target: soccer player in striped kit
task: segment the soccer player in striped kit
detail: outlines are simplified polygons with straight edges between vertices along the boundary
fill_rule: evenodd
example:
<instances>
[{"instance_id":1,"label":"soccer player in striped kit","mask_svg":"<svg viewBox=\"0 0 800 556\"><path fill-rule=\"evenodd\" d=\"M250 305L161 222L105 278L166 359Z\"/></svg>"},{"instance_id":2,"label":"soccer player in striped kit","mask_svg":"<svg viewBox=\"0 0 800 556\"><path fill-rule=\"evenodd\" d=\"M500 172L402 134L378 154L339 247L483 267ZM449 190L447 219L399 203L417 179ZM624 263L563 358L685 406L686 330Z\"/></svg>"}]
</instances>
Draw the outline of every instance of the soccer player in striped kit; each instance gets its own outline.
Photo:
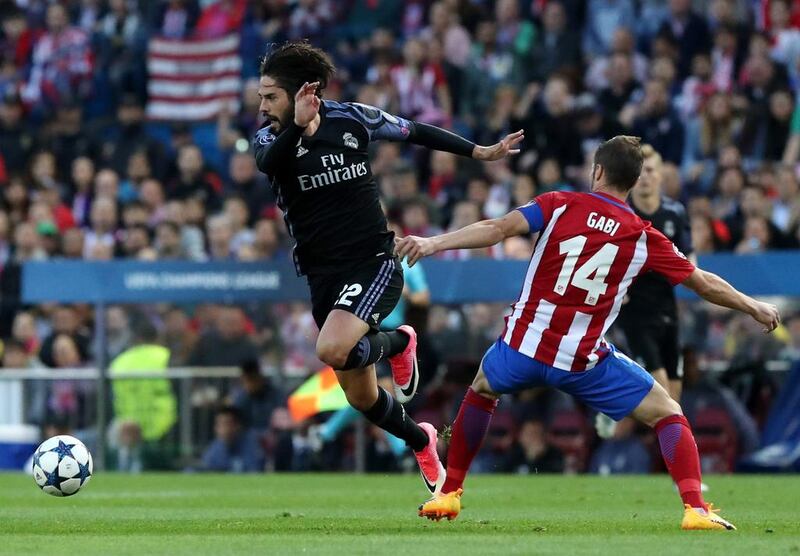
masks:
<instances>
[{"instance_id":1,"label":"soccer player in striped kit","mask_svg":"<svg viewBox=\"0 0 800 556\"><path fill-rule=\"evenodd\" d=\"M536 386L552 386L569 393L592 408L618 420L629 415L656 430L666 464L684 503L683 529L735 529L702 498L700 465L695 439L678 403L641 367L602 338L616 318L632 280L650 270L665 276L672 285L682 283L710 302L747 313L771 332L779 325L778 308L743 295L718 276L695 267L664 235L639 218L624 201L639 177L644 162L638 137L617 136L599 146L594 158L591 193L550 192L498 219L483 221L451 233L429 238L410 236L397 241L397 254L412 264L420 258L447 249L488 247L514 235L539 233L520 296L507 320L505 331L485 355L477 375L465 397L453 427L447 462L447 477L441 492L420 507L419 515L433 519L454 518L459 514L462 485L472 460L478 452L500 395Z\"/></svg>"}]
</instances>

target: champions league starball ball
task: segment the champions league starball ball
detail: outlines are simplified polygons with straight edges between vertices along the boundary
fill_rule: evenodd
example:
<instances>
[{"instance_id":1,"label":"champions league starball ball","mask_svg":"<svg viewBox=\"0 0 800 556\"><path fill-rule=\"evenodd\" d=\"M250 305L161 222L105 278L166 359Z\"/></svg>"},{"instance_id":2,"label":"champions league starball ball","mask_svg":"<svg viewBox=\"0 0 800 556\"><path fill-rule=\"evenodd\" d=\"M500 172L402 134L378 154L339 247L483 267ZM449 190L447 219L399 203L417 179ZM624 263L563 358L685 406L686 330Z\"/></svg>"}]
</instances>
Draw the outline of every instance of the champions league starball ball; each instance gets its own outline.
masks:
<instances>
[{"instance_id":1,"label":"champions league starball ball","mask_svg":"<svg viewBox=\"0 0 800 556\"><path fill-rule=\"evenodd\" d=\"M92 475L93 465L91 454L82 442L72 436L64 435L58 435L44 441L37 449L33 458L33 476L36 483L44 492L57 497L70 496L76 493L88 483Z\"/></svg>"}]
</instances>

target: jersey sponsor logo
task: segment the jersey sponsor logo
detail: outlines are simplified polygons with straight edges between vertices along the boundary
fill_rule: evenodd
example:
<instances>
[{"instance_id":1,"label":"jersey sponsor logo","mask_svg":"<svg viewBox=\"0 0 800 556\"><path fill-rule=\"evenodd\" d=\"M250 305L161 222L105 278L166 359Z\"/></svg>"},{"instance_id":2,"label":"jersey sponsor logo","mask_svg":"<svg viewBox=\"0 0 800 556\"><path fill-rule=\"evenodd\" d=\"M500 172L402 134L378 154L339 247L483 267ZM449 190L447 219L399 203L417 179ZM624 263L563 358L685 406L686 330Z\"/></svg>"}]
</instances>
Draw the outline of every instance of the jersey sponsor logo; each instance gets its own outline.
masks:
<instances>
[{"instance_id":1,"label":"jersey sponsor logo","mask_svg":"<svg viewBox=\"0 0 800 556\"><path fill-rule=\"evenodd\" d=\"M302 146L299 146L297 150L296 158L297 157L298 158L308 153L310 151L309 150Z\"/></svg>"},{"instance_id":2,"label":"jersey sponsor logo","mask_svg":"<svg viewBox=\"0 0 800 556\"><path fill-rule=\"evenodd\" d=\"M621 225L613 219L604 216L600 216L597 212L592 212L588 215L587 222L587 226L594 229L609 234L613 237Z\"/></svg>"},{"instance_id":3,"label":"jersey sponsor logo","mask_svg":"<svg viewBox=\"0 0 800 556\"><path fill-rule=\"evenodd\" d=\"M359 145L357 138L353 136L351 132L345 132L343 135L343 139L344 145L350 148L354 149L358 149Z\"/></svg>"},{"instance_id":4,"label":"jersey sponsor logo","mask_svg":"<svg viewBox=\"0 0 800 556\"><path fill-rule=\"evenodd\" d=\"M367 161L353 163L347 166L344 165L344 154L332 154L330 155L322 155L320 158L321 164L325 167L325 171L317 174L309 175L301 175L297 177L302 192L350 180L356 178L368 175Z\"/></svg>"},{"instance_id":5,"label":"jersey sponsor logo","mask_svg":"<svg viewBox=\"0 0 800 556\"><path fill-rule=\"evenodd\" d=\"M664 227L663 232L667 237L671 238L676 234L675 224L672 220L668 220L664 222Z\"/></svg>"}]
</instances>

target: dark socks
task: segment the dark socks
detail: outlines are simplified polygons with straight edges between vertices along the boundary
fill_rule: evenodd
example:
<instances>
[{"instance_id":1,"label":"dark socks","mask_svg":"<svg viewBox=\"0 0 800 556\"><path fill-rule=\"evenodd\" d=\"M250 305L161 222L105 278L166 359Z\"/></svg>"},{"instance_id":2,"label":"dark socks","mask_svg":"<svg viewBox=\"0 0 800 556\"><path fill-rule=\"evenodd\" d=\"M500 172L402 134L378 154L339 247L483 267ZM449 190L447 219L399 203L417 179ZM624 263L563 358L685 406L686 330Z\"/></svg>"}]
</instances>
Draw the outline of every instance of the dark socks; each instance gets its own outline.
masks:
<instances>
[{"instance_id":1,"label":"dark socks","mask_svg":"<svg viewBox=\"0 0 800 556\"><path fill-rule=\"evenodd\" d=\"M405 412L403 406L389 395L384 389L379 387L378 392L378 399L370 409L362 412L368 420L391 434L405 441L412 450L419 451L426 447L429 441L428 436Z\"/></svg>"},{"instance_id":2,"label":"dark socks","mask_svg":"<svg viewBox=\"0 0 800 556\"><path fill-rule=\"evenodd\" d=\"M381 360L401 353L407 347L410 338L405 333L395 330L388 332L370 332L361 338L353 348L349 354L346 362L342 370L346 370L358 368L364 368Z\"/></svg>"}]
</instances>

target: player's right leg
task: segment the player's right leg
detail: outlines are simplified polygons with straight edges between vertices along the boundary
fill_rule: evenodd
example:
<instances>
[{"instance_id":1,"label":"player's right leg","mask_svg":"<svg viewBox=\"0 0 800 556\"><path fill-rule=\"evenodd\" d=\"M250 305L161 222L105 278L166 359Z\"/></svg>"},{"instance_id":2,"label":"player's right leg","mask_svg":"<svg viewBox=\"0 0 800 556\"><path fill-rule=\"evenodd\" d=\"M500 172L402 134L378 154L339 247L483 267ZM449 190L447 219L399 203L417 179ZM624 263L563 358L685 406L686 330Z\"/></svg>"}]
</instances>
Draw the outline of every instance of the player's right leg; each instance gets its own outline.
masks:
<instances>
[{"instance_id":1,"label":"player's right leg","mask_svg":"<svg viewBox=\"0 0 800 556\"><path fill-rule=\"evenodd\" d=\"M683 415L679 404L638 364L611 346L611 352L592 369L582 372L569 372L553 369L549 374L548 383L574 396L594 409L619 420L629 415L656 430L664 459L685 505L684 528L694 529L705 528L734 529L732 525L718 516L704 501L701 492L701 474L697 448L688 422Z\"/></svg>"},{"instance_id":2,"label":"player's right leg","mask_svg":"<svg viewBox=\"0 0 800 556\"><path fill-rule=\"evenodd\" d=\"M404 277L399 260L392 258L377 258L344 273L330 276L318 275L309 278L314 310L314 317L321 329L317 344L319 358L338 370L364 368L383 360L388 360L391 367L395 397L402 403L407 403L415 395L419 380L419 374L416 355L417 343L416 331L410 326L404 325L395 330L379 330L379 323L393 311L403 291ZM352 326L343 330L326 325L333 314L338 312L346 313L355 319L337 318L337 324ZM353 338L353 331L361 334Z\"/></svg>"},{"instance_id":3,"label":"player's right leg","mask_svg":"<svg viewBox=\"0 0 800 556\"><path fill-rule=\"evenodd\" d=\"M542 365L533 359L518 352L498 339L486 353L476 376L465 396L453 425L447 460L447 478L442 489L442 496L436 496L419 507L419 516L437 520L443 518L454 519L460 511L460 498L464 481L472 461L479 451L489 427L496 406L501 393L508 393L542 384L541 371Z\"/></svg>"},{"instance_id":4,"label":"player's right leg","mask_svg":"<svg viewBox=\"0 0 800 556\"><path fill-rule=\"evenodd\" d=\"M463 491L462 486L472 461L479 451L489 427L499 396L494 392L485 376L482 363L472 384L467 391L452 427L447 459L447 477L440 493L421 505L418 510L418 516L437 521L444 518L448 520L455 519L460 512L461 506L460 498Z\"/></svg>"}]
</instances>

